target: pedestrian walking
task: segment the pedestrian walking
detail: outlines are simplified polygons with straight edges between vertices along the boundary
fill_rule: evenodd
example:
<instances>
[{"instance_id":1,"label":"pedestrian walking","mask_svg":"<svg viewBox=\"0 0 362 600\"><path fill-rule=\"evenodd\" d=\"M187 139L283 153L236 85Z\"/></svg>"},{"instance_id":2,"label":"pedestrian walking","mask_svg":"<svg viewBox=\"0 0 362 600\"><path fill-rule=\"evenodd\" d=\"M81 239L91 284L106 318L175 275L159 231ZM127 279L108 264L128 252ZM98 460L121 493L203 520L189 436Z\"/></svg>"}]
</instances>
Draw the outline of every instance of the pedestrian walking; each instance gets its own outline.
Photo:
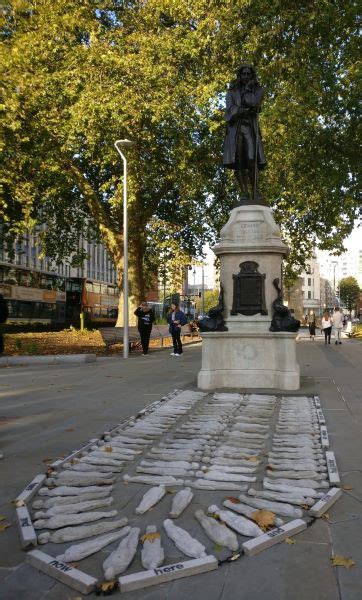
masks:
<instances>
[{"instance_id":1,"label":"pedestrian walking","mask_svg":"<svg viewBox=\"0 0 362 600\"><path fill-rule=\"evenodd\" d=\"M335 308L332 320L333 322L333 326L335 330L335 345L342 344L341 339L341 334L343 326L343 316L338 306Z\"/></svg>"},{"instance_id":2,"label":"pedestrian walking","mask_svg":"<svg viewBox=\"0 0 362 600\"><path fill-rule=\"evenodd\" d=\"M4 350L4 341L3 334L1 328L1 324L5 323L8 317L8 308L6 300L4 299L2 294L0 294L0 356L3 354Z\"/></svg>"},{"instance_id":3,"label":"pedestrian walking","mask_svg":"<svg viewBox=\"0 0 362 600\"><path fill-rule=\"evenodd\" d=\"M323 333L324 331L325 340L325 344L330 344L331 335L332 327L332 320L329 312L325 311L323 315L321 327Z\"/></svg>"},{"instance_id":4,"label":"pedestrian walking","mask_svg":"<svg viewBox=\"0 0 362 600\"><path fill-rule=\"evenodd\" d=\"M134 313L138 320L138 330L140 334L142 348L144 356L148 355L149 343L150 336L152 329L152 325L155 320L155 316L153 310L149 306L147 302L143 301Z\"/></svg>"},{"instance_id":5,"label":"pedestrian walking","mask_svg":"<svg viewBox=\"0 0 362 600\"><path fill-rule=\"evenodd\" d=\"M310 339L314 340L316 333L316 327L315 316L309 323L309 327Z\"/></svg>"},{"instance_id":6,"label":"pedestrian walking","mask_svg":"<svg viewBox=\"0 0 362 600\"><path fill-rule=\"evenodd\" d=\"M183 353L181 338L181 327L187 323L187 319L185 314L181 310L177 303L172 303L170 309L169 313L167 317L167 321L169 325L169 331L172 336L174 351L170 354L173 356L180 357Z\"/></svg>"}]
</instances>

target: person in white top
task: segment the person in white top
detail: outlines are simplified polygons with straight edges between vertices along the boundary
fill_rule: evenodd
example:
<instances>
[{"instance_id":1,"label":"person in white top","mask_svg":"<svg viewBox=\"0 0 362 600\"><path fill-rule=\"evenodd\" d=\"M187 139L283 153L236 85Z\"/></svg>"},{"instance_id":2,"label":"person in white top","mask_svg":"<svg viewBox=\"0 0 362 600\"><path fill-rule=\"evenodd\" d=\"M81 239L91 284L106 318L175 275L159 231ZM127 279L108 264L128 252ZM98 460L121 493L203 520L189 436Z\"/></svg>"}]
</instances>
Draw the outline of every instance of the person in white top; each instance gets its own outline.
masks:
<instances>
[{"instance_id":1,"label":"person in white top","mask_svg":"<svg viewBox=\"0 0 362 600\"><path fill-rule=\"evenodd\" d=\"M332 320L335 331L335 344L341 344L341 333L343 326L343 316L338 306L335 308Z\"/></svg>"},{"instance_id":2,"label":"person in white top","mask_svg":"<svg viewBox=\"0 0 362 600\"><path fill-rule=\"evenodd\" d=\"M332 326L332 320L330 315L328 311L326 311L323 316L322 321L321 328L324 333L325 337L325 344L327 344L327 340L329 345L330 343L331 334Z\"/></svg>"}]
</instances>

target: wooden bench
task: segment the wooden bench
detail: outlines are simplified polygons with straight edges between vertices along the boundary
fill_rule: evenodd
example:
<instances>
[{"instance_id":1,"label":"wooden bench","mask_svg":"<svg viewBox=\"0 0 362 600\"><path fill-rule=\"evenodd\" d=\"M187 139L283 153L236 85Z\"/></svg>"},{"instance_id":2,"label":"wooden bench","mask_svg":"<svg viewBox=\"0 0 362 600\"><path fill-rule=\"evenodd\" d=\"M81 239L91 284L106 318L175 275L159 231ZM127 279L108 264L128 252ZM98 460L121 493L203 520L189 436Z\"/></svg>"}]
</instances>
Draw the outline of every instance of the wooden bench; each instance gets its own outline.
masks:
<instances>
[{"instance_id":1,"label":"wooden bench","mask_svg":"<svg viewBox=\"0 0 362 600\"><path fill-rule=\"evenodd\" d=\"M100 328L99 331L108 350L110 346L117 344L123 344L123 327L107 327L105 328ZM160 345L162 348L165 339L171 339L168 325L154 325L151 332L150 340L160 340ZM130 351L138 349L141 349L140 335L137 326L129 326L129 339ZM198 331L188 331L188 326L186 325L182 331L182 337L184 342L186 336L187 337L193 339L194 337L198 338L200 337Z\"/></svg>"}]
</instances>

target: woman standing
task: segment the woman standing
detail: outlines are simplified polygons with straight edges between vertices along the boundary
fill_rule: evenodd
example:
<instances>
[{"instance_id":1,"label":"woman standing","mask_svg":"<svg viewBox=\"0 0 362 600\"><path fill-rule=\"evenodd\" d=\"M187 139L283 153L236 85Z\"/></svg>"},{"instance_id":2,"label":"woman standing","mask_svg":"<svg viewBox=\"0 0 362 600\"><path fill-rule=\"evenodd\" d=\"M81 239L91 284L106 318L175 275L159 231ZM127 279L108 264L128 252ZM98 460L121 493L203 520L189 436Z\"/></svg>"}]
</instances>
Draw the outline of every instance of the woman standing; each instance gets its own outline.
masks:
<instances>
[{"instance_id":1,"label":"woman standing","mask_svg":"<svg viewBox=\"0 0 362 600\"><path fill-rule=\"evenodd\" d=\"M144 356L148 355L149 342L150 336L152 329L152 325L155 320L155 316L153 311L145 300L136 310L134 313L138 319L138 329L140 334L142 347Z\"/></svg>"},{"instance_id":2,"label":"woman standing","mask_svg":"<svg viewBox=\"0 0 362 600\"><path fill-rule=\"evenodd\" d=\"M327 340L328 340L328 344L330 344L332 325L332 320L329 312L325 310L325 312L322 319L322 324L321 326L325 336L325 344L327 344Z\"/></svg>"},{"instance_id":3,"label":"woman standing","mask_svg":"<svg viewBox=\"0 0 362 600\"><path fill-rule=\"evenodd\" d=\"M183 353L181 338L181 327L187 323L187 319L184 313L180 309L179 305L176 303L171 303L170 311L167 318L167 322L169 323L169 331L172 336L174 351L170 355L180 357Z\"/></svg>"},{"instance_id":4,"label":"woman standing","mask_svg":"<svg viewBox=\"0 0 362 600\"><path fill-rule=\"evenodd\" d=\"M313 317L310 321L308 327L309 327L310 339L314 340L316 332L316 327L315 316L313 316Z\"/></svg>"}]
</instances>

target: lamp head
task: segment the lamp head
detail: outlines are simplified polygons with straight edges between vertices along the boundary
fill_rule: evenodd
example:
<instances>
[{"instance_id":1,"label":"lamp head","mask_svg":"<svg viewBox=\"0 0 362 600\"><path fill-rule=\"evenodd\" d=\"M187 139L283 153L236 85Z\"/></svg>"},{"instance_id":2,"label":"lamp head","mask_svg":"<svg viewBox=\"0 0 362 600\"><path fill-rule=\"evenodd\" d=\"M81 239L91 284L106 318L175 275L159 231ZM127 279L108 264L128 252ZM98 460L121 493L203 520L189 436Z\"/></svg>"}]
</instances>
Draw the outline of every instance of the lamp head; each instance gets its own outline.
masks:
<instances>
[{"instance_id":1,"label":"lamp head","mask_svg":"<svg viewBox=\"0 0 362 600\"><path fill-rule=\"evenodd\" d=\"M114 145L117 147L118 145L126 147L133 147L135 144L135 142L130 140L126 138L126 139L117 140Z\"/></svg>"}]
</instances>

